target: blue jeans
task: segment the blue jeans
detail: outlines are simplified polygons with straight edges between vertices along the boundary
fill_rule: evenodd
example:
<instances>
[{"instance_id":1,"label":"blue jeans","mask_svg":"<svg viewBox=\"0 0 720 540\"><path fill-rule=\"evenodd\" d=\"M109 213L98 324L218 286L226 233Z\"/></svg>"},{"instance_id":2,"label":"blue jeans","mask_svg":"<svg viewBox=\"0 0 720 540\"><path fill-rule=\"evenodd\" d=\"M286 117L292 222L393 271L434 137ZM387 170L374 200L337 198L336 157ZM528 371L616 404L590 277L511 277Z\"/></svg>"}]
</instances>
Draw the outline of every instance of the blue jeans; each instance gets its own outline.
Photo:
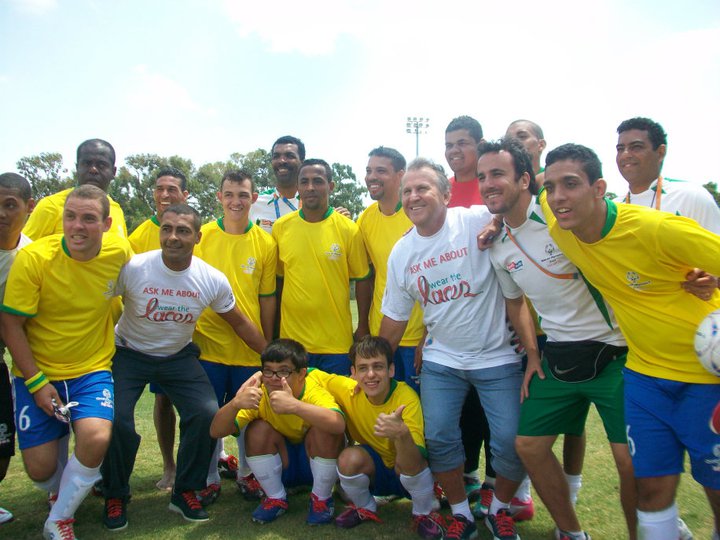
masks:
<instances>
[{"instance_id":1,"label":"blue jeans","mask_svg":"<svg viewBox=\"0 0 720 540\"><path fill-rule=\"evenodd\" d=\"M446 472L462 466L465 460L459 424L460 415L468 390L476 390L490 426L490 441L493 467L497 473L513 481L522 481L526 474L514 446L520 415L520 392L523 376L520 362L495 367L467 370L461 370L426 361L422 365L421 378L421 398L425 427L425 435L430 467L433 472Z\"/></svg>"}]
</instances>

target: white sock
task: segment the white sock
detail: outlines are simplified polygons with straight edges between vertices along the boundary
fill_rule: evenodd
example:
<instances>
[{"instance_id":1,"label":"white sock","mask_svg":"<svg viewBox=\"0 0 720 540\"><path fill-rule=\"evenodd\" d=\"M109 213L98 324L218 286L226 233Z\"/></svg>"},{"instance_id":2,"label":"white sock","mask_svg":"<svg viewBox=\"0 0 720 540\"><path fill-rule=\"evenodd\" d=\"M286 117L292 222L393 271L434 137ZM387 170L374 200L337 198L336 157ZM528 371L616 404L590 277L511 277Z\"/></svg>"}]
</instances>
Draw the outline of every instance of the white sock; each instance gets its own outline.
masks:
<instances>
[{"instance_id":1,"label":"white sock","mask_svg":"<svg viewBox=\"0 0 720 540\"><path fill-rule=\"evenodd\" d=\"M59 490L60 484L64 469L64 465L58 460L55 472L53 474L50 478L44 481L40 482L33 482L36 487L49 493L57 493Z\"/></svg>"},{"instance_id":2,"label":"white sock","mask_svg":"<svg viewBox=\"0 0 720 540\"><path fill-rule=\"evenodd\" d=\"M571 540L586 540L586 536L584 531L562 531L563 533L564 534L571 538Z\"/></svg>"},{"instance_id":3,"label":"white sock","mask_svg":"<svg viewBox=\"0 0 720 540\"><path fill-rule=\"evenodd\" d=\"M48 517L48 521L57 521L72 518L76 510L87 495L94 484L101 476L99 472L100 467L90 468L81 464L73 454L69 459L63 473L59 488L57 501L53 506Z\"/></svg>"},{"instance_id":4,"label":"white sock","mask_svg":"<svg viewBox=\"0 0 720 540\"><path fill-rule=\"evenodd\" d=\"M571 504L575 505L577 501L579 491L582 486L582 474L576 475L570 475L565 472L565 476L569 489Z\"/></svg>"},{"instance_id":5,"label":"white sock","mask_svg":"<svg viewBox=\"0 0 720 540\"><path fill-rule=\"evenodd\" d=\"M206 482L207 485L214 484L221 484L221 479L220 475L218 471L218 462L223 445L222 444L222 439L218 439L214 450L210 460Z\"/></svg>"},{"instance_id":6,"label":"white sock","mask_svg":"<svg viewBox=\"0 0 720 540\"><path fill-rule=\"evenodd\" d=\"M527 475L517 489L515 494L515 498L525 503L529 502L532 498L530 491L531 482L529 477Z\"/></svg>"},{"instance_id":7,"label":"white sock","mask_svg":"<svg viewBox=\"0 0 720 540\"><path fill-rule=\"evenodd\" d=\"M510 503L508 502L504 502L500 501L497 496L495 491L489 510L489 515L493 515L497 514L500 509L509 509Z\"/></svg>"},{"instance_id":8,"label":"white sock","mask_svg":"<svg viewBox=\"0 0 720 540\"><path fill-rule=\"evenodd\" d=\"M338 478L337 467L337 459L332 459L315 457L310 460L310 466L313 476L313 482L312 493L316 495L320 500L325 500L331 497L333 487Z\"/></svg>"},{"instance_id":9,"label":"white sock","mask_svg":"<svg viewBox=\"0 0 720 540\"><path fill-rule=\"evenodd\" d=\"M474 522L474 518L471 512L468 500L464 499L462 502L455 504L450 505L452 515L461 515L465 517L469 522Z\"/></svg>"},{"instance_id":10,"label":"white sock","mask_svg":"<svg viewBox=\"0 0 720 540\"><path fill-rule=\"evenodd\" d=\"M469 472L464 472L463 475L466 478L472 479L477 481L478 483L479 481L479 474L477 468L476 470Z\"/></svg>"},{"instance_id":11,"label":"white sock","mask_svg":"<svg viewBox=\"0 0 720 540\"><path fill-rule=\"evenodd\" d=\"M225 450L224 445L224 438L219 438L218 441L219 449L218 458L221 459L227 459L228 455Z\"/></svg>"},{"instance_id":12,"label":"white sock","mask_svg":"<svg viewBox=\"0 0 720 540\"><path fill-rule=\"evenodd\" d=\"M492 487L493 488L494 488L496 479L497 478L493 477L486 475L484 480L483 483Z\"/></svg>"},{"instance_id":13,"label":"white sock","mask_svg":"<svg viewBox=\"0 0 720 540\"><path fill-rule=\"evenodd\" d=\"M679 534L678 523L678 511L676 505L674 504L664 510L653 512L637 511L639 536L640 540L677 540Z\"/></svg>"},{"instance_id":14,"label":"white sock","mask_svg":"<svg viewBox=\"0 0 720 540\"><path fill-rule=\"evenodd\" d=\"M342 488L355 506L359 508L364 508L373 512L377 512L377 505L375 500L369 490L370 478L364 474L359 474L352 476L347 476L343 475L338 471L338 475L340 482Z\"/></svg>"},{"instance_id":15,"label":"white sock","mask_svg":"<svg viewBox=\"0 0 720 540\"><path fill-rule=\"evenodd\" d=\"M433 487L433 478L429 468L427 467L415 476L400 475L400 481L411 496L412 504L412 511L413 515L427 515L432 511L435 498Z\"/></svg>"},{"instance_id":16,"label":"white sock","mask_svg":"<svg viewBox=\"0 0 720 540\"><path fill-rule=\"evenodd\" d=\"M279 454L267 454L256 456L248 456L247 460L250 468L266 494L269 498L280 499L287 499L287 494L282 483L282 461Z\"/></svg>"},{"instance_id":17,"label":"white sock","mask_svg":"<svg viewBox=\"0 0 720 540\"><path fill-rule=\"evenodd\" d=\"M248 476L251 472L249 467L247 463L245 452L245 443L244 438L247 425L241 429L240 433L237 437L238 454L237 456L238 462L237 479L239 480L244 477Z\"/></svg>"}]
</instances>

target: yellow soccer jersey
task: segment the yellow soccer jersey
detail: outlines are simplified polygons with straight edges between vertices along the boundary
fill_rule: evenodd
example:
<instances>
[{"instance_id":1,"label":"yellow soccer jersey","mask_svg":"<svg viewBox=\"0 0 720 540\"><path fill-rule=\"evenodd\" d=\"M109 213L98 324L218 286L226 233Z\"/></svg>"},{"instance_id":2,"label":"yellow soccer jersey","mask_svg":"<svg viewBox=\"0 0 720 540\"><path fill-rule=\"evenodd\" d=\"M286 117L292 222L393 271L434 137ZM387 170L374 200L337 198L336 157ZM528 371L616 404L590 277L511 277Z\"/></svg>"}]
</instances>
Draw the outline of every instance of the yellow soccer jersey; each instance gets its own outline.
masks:
<instances>
[{"instance_id":1,"label":"yellow soccer jersey","mask_svg":"<svg viewBox=\"0 0 720 540\"><path fill-rule=\"evenodd\" d=\"M413 225L402 209L400 204L392 216L387 216L382 213L376 201L366 209L359 217L357 223L362 235L365 247L375 271L374 290L369 320L370 331L371 335L378 335L381 321L383 316L381 312L382 300L387 280L387 264L390 253L395 244ZM400 346L417 346L423 334L422 311L416 302L410 317L406 330L400 342Z\"/></svg>"},{"instance_id":2,"label":"yellow soccer jersey","mask_svg":"<svg viewBox=\"0 0 720 540\"><path fill-rule=\"evenodd\" d=\"M392 379L389 394L382 405L373 405L362 391L355 393L356 381L348 377L331 374L316 369L309 372L308 377L315 379L332 394L344 413L348 431L353 440L359 444L366 444L373 448L381 457L387 468L394 468L396 453L394 445L390 439L374 435L374 425L380 413L390 414L400 406L405 405L402 417L422 455L426 456L423 418L420 400L416 392L406 384Z\"/></svg>"},{"instance_id":3,"label":"yellow soccer jersey","mask_svg":"<svg viewBox=\"0 0 720 540\"><path fill-rule=\"evenodd\" d=\"M271 233L278 243L278 274L284 277L281 305L281 318L280 337L292 338L303 344L308 352L323 354L346 354L352 343L352 324L350 308L349 279L365 279L369 273L368 259L358 227L353 221L338 214L331 207L322 221L315 223L304 221L302 210L288 214L275 222Z\"/></svg>"},{"instance_id":4,"label":"yellow soccer jersey","mask_svg":"<svg viewBox=\"0 0 720 540\"><path fill-rule=\"evenodd\" d=\"M224 273L230 282L238 306L258 328L261 328L259 297L275 295L276 279L277 248L274 239L258 226L250 222L244 234L230 234L225 232L222 219L204 225L201 229L202 235L200 243L195 248L195 255ZM260 356L248 346L218 314L206 309L198 320L193 341L201 348L201 359L228 365L251 366L260 366Z\"/></svg>"},{"instance_id":5,"label":"yellow soccer jersey","mask_svg":"<svg viewBox=\"0 0 720 540\"><path fill-rule=\"evenodd\" d=\"M131 251L128 241L115 235L105 234L100 254L91 260L83 262L71 259L62 235L52 235L34 242L19 252L9 274L2 311L28 317L25 329L37 366L51 380L71 379L94 371L110 370L112 357L115 350L111 303L120 269L130 259ZM14 366L13 374L22 376Z\"/></svg>"},{"instance_id":6,"label":"yellow soccer jersey","mask_svg":"<svg viewBox=\"0 0 720 540\"><path fill-rule=\"evenodd\" d=\"M290 443L295 444L302 442L311 425L297 415L287 414L278 414L273 411L270 405L267 389L264 387L258 410L242 409L237 413L235 423L238 431L254 420L259 418L268 422L272 427L286 438ZM315 378L306 377L304 390L299 398L302 402L337 411L342 415L342 411L330 393L319 384Z\"/></svg>"},{"instance_id":7,"label":"yellow soccer jersey","mask_svg":"<svg viewBox=\"0 0 720 540\"><path fill-rule=\"evenodd\" d=\"M706 302L684 291L681 287L687 273L695 266L715 275L720 274L720 237L702 228L693 220L634 205L618 205L606 199L608 210L602 237L598 242L587 244L579 240L572 232L561 229L548 206L544 191L540 198L551 235L565 255L581 270L586 278L597 288L612 307L629 347L626 367L649 376L691 383L719 384L720 380L702 367L694 352L694 337L698 324L709 312L720 308L720 292L715 291L711 300Z\"/></svg>"},{"instance_id":8,"label":"yellow soccer jersey","mask_svg":"<svg viewBox=\"0 0 720 540\"><path fill-rule=\"evenodd\" d=\"M159 249L161 249L159 238L159 221L155 215L149 219L141 223L130 235L128 239L134 253L138 254Z\"/></svg>"},{"instance_id":9,"label":"yellow soccer jersey","mask_svg":"<svg viewBox=\"0 0 720 540\"><path fill-rule=\"evenodd\" d=\"M63 234L62 218L65 201L72 188L42 198L29 217L22 232L34 240L53 234ZM108 196L110 204L110 215L112 222L109 232L127 239L127 227L122 209L118 203Z\"/></svg>"}]
</instances>

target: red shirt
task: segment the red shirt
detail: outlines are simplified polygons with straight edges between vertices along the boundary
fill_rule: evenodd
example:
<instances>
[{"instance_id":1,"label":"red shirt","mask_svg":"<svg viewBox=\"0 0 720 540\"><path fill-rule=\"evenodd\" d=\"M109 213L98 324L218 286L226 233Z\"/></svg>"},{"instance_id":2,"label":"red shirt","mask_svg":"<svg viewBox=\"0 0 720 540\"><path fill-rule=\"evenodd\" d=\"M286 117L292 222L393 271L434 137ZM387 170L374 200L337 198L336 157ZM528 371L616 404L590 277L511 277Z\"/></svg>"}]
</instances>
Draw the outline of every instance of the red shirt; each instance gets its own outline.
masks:
<instances>
[{"instance_id":1,"label":"red shirt","mask_svg":"<svg viewBox=\"0 0 720 540\"><path fill-rule=\"evenodd\" d=\"M479 189L479 181L477 177L473 180L468 182L457 182L454 176L450 178L451 188L451 198L448 207L469 207L475 205L481 205L483 202Z\"/></svg>"}]
</instances>

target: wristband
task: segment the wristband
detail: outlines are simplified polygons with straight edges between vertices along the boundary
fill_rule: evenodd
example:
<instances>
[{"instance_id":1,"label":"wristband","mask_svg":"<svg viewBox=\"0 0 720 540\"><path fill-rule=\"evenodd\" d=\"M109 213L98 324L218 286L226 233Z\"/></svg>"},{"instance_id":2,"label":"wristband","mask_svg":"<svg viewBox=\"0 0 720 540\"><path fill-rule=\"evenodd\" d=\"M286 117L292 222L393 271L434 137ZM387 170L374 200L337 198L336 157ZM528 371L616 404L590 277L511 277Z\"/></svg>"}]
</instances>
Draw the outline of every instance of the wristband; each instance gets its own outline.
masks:
<instances>
[{"instance_id":1,"label":"wristband","mask_svg":"<svg viewBox=\"0 0 720 540\"><path fill-rule=\"evenodd\" d=\"M49 383L45 375L42 371L38 371L35 375L25 380L25 385L29 392L33 394Z\"/></svg>"}]
</instances>

